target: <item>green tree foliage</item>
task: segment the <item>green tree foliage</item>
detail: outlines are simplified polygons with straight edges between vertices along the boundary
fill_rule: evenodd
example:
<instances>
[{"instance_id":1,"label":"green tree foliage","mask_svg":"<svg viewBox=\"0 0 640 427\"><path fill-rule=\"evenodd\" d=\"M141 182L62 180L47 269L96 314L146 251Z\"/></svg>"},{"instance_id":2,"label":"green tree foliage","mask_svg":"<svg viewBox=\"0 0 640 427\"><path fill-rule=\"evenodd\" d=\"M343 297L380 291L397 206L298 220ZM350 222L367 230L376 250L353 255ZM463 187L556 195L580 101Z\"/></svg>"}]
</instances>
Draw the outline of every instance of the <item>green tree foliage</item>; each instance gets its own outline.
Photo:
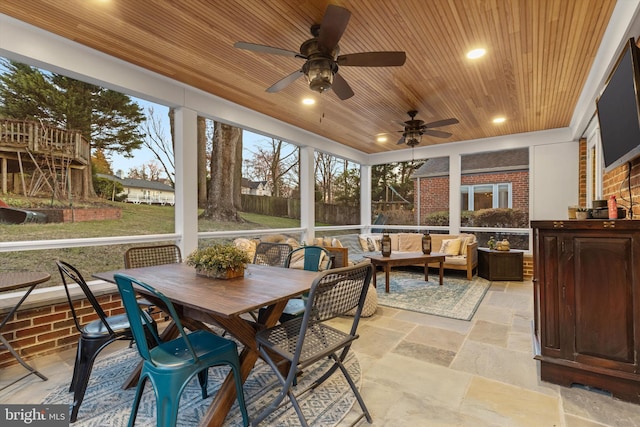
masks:
<instances>
[{"instance_id":1,"label":"green tree foliage","mask_svg":"<svg viewBox=\"0 0 640 427\"><path fill-rule=\"evenodd\" d=\"M143 144L144 135L138 128L145 118L141 107L124 94L53 73L45 73L33 67L16 62L3 60L0 69L6 70L0 75L0 116L20 120L35 120L47 125L67 129L80 130L85 138L91 142L92 148L129 155Z\"/></svg>"},{"instance_id":2,"label":"green tree foliage","mask_svg":"<svg viewBox=\"0 0 640 427\"><path fill-rule=\"evenodd\" d=\"M111 166L108 160L104 154L104 151L100 149L96 149L91 157L91 161L93 173L108 174L113 174Z\"/></svg>"},{"instance_id":3,"label":"green tree foliage","mask_svg":"<svg viewBox=\"0 0 640 427\"><path fill-rule=\"evenodd\" d=\"M360 205L360 174L359 169L352 168L350 169L346 169L336 177L335 182L334 199L337 205L349 205L359 207Z\"/></svg>"},{"instance_id":4,"label":"green tree foliage","mask_svg":"<svg viewBox=\"0 0 640 427\"><path fill-rule=\"evenodd\" d=\"M403 199L413 203L414 197L414 187L412 177L414 171L424 164L424 159L418 161L398 162L376 165L372 167L372 201L390 201L391 199L387 186L392 186Z\"/></svg>"},{"instance_id":5,"label":"green tree foliage","mask_svg":"<svg viewBox=\"0 0 640 427\"><path fill-rule=\"evenodd\" d=\"M122 193L124 189L121 183L109 179L103 178L95 177L93 181L94 188L98 197L114 201L123 201L127 196L123 194L118 197L118 194Z\"/></svg>"}]
</instances>

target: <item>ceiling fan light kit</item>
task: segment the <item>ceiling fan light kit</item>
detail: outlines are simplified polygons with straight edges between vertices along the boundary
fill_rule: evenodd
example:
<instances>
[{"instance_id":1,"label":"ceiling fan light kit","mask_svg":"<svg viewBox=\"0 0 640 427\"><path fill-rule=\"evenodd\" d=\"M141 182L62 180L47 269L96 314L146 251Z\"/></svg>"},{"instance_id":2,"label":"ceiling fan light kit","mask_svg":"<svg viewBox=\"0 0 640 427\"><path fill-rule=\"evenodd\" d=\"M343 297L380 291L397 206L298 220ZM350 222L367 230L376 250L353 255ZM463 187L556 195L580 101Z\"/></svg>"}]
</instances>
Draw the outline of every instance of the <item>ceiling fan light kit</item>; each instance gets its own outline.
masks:
<instances>
[{"instance_id":1,"label":"ceiling fan light kit","mask_svg":"<svg viewBox=\"0 0 640 427\"><path fill-rule=\"evenodd\" d=\"M300 53L280 48L244 42L236 42L233 47L258 52L299 58L307 60L300 70L294 72L283 78L266 90L271 93L280 91L298 79L301 75L305 75L310 89L319 93L332 89L342 101L353 96L354 92L346 81L338 72L338 66L354 66L373 67L402 66L406 60L406 52L365 52L346 55L339 55L339 47L338 43L348 24L351 14L347 9L334 5L328 5L321 23L312 25L310 29L313 38L305 41L300 47Z\"/></svg>"},{"instance_id":2,"label":"ceiling fan light kit","mask_svg":"<svg viewBox=\"0 0 640 427\"><path fill-rule=\"evenodd\" d=\"M424 124L423 120L414 119L417 114L417 110L411 110L406 113L410 116L410 120L403 122L404 128L402 135L397 144L405 144L412 148L421 143L422 135L424 134L441 138L447 138L453 135L451 133L438 130L431 128L455 124L460 122L455 118L444 119Z\"/></svg>"}]
</instances>

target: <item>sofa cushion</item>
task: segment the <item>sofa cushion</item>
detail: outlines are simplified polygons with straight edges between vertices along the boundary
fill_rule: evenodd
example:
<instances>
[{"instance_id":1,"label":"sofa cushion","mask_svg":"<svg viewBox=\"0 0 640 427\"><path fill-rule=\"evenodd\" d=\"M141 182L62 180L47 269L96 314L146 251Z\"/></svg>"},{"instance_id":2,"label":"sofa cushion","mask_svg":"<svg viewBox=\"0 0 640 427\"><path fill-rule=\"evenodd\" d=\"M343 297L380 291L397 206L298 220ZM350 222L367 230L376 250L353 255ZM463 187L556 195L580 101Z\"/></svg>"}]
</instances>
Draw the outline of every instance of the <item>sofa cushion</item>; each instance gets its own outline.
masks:
<instances>
[{"instance_id":1,"label":"sofa cushion","mask_svg":"<svg viewBox=\"0 0 640 427\"><path fill-rule=\"evenodd\" d=\"M454 256L460 254L460 249L461 241L458 237L454 239L445 239L443 240L440 248L439 253L443 253L446 255L450 255Z\"/></svg>"},{"instance_id":2,"label":"sofa cushion","mask_svg":"<svg viewBox=\"0 0 640 427\"><path fill-rule=\"evenodd\" d=\"M358 234L345 234L347 235L336 236L340 242L343 247L348 248L349 256L354 255L361 254L364 252L360 243Z\"/></svg>"},{"instance_id":3,"label":"sofa cushion","mask_svg":"<svg viewBox=\"0 0 640 427\"><path fill-rule=\"evenodd\" d=\"M466 256L460 255L457 255L453 256L446 256L445 259L445 264L465 266L467 263Z\"/></svg>"},{"instance_id":4,"label":"sofa cushion","mask_svg":"<svg viewBox=\"0 0 640 427\"><path fill-rule=\"evenodd\" d=\"M398 233L399 240L398 251L403 252L422 252L422 234L416 233Z\"/></svg>"}]
</instances>

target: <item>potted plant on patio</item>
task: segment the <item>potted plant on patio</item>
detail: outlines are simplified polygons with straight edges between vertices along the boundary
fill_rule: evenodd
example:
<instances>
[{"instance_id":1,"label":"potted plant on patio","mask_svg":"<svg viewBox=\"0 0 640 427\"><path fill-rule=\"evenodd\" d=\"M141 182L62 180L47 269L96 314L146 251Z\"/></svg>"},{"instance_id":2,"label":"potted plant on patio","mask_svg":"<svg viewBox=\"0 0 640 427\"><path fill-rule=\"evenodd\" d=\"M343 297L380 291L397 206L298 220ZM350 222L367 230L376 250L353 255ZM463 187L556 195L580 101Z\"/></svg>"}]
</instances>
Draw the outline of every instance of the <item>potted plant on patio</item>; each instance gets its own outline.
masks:
<instances>
[{"instance_id":1,"label":"potted plant on patio","mask_svg":"<svg viewBox=\"0 0 640 427\"><path fill-rule=\"evenodd\" d=\"M186 258L186 264L196 267L196 274L207 277L222 279L228 279L243 276L245 267L247 263L251 262L248 253L242 249L236 247L232 244L214 244L214 245L195 250Z\"/></svg>"}]
</instances>

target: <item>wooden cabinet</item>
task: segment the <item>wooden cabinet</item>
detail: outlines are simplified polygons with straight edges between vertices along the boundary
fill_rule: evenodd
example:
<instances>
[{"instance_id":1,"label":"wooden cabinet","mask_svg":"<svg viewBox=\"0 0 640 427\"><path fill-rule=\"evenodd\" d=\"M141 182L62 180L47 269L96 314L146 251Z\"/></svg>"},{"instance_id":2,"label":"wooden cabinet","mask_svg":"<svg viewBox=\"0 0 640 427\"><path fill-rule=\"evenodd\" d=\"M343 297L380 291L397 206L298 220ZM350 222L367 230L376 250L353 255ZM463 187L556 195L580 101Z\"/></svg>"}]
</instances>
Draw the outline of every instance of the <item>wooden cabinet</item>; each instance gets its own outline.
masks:
<instances>
[{"instance_id":1,"label":"wooden cabinet","mask_svg":"<svg viewBox=\"0 0 640 427\"><path fill-rule=\"evenodd\" d=\"M536 357L541 363L541 380L567 386L575 383L602 389L623 400L640 403L640 372L638 359L640 351L640 221L628 220L572 220L568 221L532 221L534 236L534 304L536 347Z\"/></svg>"},{"instance_id":2,"label":"wooden cabinet","mask_svg":"<svg viewBox=\"0 0 640 427\"><path fill-rule=\"evenodd\" d=\"M493 281L507 281L511 280L518 281L523 281L523 252L514 250L506 251L500 251L483 248L478 248L478 275L483 278Z\"/></svg>"}]
</instances>

